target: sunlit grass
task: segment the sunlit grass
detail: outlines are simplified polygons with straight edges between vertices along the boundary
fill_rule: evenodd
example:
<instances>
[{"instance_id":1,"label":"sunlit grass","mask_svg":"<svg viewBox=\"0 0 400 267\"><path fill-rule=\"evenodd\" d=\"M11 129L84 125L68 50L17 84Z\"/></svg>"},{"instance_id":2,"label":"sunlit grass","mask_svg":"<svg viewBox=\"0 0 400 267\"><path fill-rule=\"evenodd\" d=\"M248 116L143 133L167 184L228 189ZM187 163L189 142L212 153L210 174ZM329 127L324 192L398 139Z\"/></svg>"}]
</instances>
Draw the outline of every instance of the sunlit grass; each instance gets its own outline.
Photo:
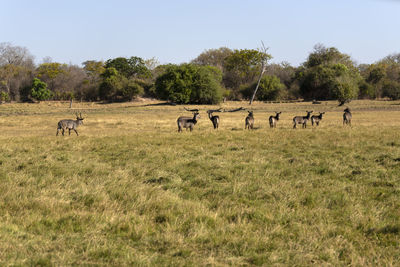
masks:
<instances>
[{"instance_id":1,"label":"sunlit grass","mask_svg":"<svg viewBox=\"0 0 400 267\"><path fill-rule=\"evenodd\" d=\"M74 103L73 110L68 109L69 103L11 104L0 105L0 261L1 265L63 265L86 264L117 265L268 265L273 264L296 265L399 265L400 205L399 197L400 171L400 106L398 102L356 101L349 104L353 112L353 127L342 127L342 108L333 101L314 106L310 103L253 104L256 131L243 130L247 112L220 113L221 123L218 131L213 130L205 110L217 106L199 106L202 117L193 132L177 133L176 117L189 114L180 106L149 105L159 102L126 103L122 104ZM55 136L59 119L74 118L74 111L81 111L85 121L78 129L80 136ZM307 129L292 129L292 117L310 110L326 112L319 128L308 125ZM283 111L276 129L269 129L268 118L275 111ZM248 107L247 103L228 102L220 106L227 109Z\"/></svg>"}]
</instances>

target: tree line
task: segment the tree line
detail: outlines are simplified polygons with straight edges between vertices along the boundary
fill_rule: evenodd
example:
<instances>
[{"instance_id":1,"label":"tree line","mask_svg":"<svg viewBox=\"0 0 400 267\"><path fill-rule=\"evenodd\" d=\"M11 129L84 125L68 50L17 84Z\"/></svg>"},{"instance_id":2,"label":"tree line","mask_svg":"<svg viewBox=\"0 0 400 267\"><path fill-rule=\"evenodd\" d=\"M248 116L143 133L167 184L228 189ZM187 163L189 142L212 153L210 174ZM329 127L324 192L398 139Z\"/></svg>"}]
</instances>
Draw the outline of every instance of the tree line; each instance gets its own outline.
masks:
<instances>
[{"instance_id":1,"label":"tree line","mask_svg":"<svg viewBox=\"0 0 400 267\"><path fill-rule=\"evenodd\" d=\"M36 65L33 57L27 48L12 45L8 43L0 43L0 102L16 101L68 100L97 101L130 101L138 97L150 97L175 103L216 104L224 99L233 100L249 99L252 95L261 71L261 63L272 58L270 54L254 49L231 49L224 47L206 50L190 62L181 64L168 64L160 65L155 58L145 59L135 56L129 58L119 57L103 61L90 60L83 62L82 66L60 63L45 59L43 63ZM298 100L337 100L343 103L355 99L365 99L386 98L395 100L400 99L400 53L390 55L372 64L358 64L351 59L349 55L342 53L336 48L318 44L308 56L307 60L296 68L285 62L278 64L268 64L261 79L255 100L263 101Z\"/></svg>"}]
</instances>

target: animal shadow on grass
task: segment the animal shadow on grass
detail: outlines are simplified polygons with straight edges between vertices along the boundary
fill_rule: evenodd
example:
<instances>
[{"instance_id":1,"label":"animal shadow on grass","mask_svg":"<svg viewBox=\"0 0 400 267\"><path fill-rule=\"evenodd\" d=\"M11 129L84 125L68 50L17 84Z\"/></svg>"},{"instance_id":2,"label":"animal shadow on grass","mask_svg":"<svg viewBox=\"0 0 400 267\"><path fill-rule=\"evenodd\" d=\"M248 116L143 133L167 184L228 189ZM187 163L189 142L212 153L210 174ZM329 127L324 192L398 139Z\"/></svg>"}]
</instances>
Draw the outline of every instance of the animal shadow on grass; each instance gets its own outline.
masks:
<instances>
[{"instance_id":1,"label":"animal shadow on grass","mask_svg":"<svg viewBox=\"0 0 400 267\"><path fill-rule=\"evenodd\" d=\"M142 183L149 184L158 184L167 183L171 180L169 178L161 177L157 178L152 178L145 181Z\"/></svg>"}]
</instances>

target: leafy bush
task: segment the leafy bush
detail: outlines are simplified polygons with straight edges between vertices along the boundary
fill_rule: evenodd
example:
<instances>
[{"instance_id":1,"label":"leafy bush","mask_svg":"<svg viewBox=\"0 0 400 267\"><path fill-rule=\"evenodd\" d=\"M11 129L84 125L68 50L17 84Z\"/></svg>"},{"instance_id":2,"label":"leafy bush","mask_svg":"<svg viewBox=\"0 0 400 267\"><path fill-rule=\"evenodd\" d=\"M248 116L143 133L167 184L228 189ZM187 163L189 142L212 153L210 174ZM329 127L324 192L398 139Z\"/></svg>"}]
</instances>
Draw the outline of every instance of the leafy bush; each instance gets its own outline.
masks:
<instances>
[{"instance_id":1,"label":"leafy bush","mask_svg":"<svg viewBox=\"0 0 400 267\"><path fill-rule=\"evenodd\" d=\"M358 96L358 92L359 90L357 80L356 80L349 75L343 75L336 78L331 89L330 96L335 99L341 102L344 102L355 98Z\"/></svg>"},{"instance_id":2,"label":"leafy bush","mask_svg":"<svg viewBox=\"0 0 400 267\"><path fill-rule=\"evenodd\" d=\"M121 90L121 96L123 100L127 100L130 101L134 99L137 95L140 95L144 93L144 90L142 85L138 81L134 80L128 80Z\"/></svg>"},{"instance_id":3,"label":"leafy bush","mask_svg":"<svg viewBox=\"0 0 400 267\"><path fill-rule=\"evenodd\" d=\"M376 92L374 86L364 80L361 80L359 84L359 98L367 98L374 99L376 96Z\"/></svg>"},{"instance_id":4,"label":"leafy bush","mask_svg":"<svg viewBox=\"0 0 400 267\"><path fill-rule=\"evenodd\" d=\"M134 99L138 95L143 94L144 90L144 86L145 82L141 80L134 78L129 79L122 75L120 75L116 69L112 67L106 69L104 73L102 74L103 80L99 88L99 95L102 100L117 101L130 101Z\"/></svg>"},{"instance_id":5,"label":"leafy bush","mask_svg":"<svg viewBox=\"0 0 400 267\"><path fill-rule=\"evenodd\" d=\"M31 96L35 99L41 101L50 99L52 96L52 92L48 89L47 88L47 84L39 79L38 78L34 78L31 91Z\"/></svg>"},{"instance_id":6,"label":"leafy bush","mask_svg":"<svg viewBox=\"0 0 400 267\"><path fill-rule=\"evenodd\" d=\"M157 94L161 99L171 101L177 103L215 104L220 102L222 98L222 89L220 84L222 80L222 75L220 70L214 67L206 66L201 66L190 64L184 64L180 65L168 65L165 70L165 72L156 79L155 85Z\"/></svg>"},{"instance_id":7,"label":"leafy bush","mask_svg":"<svg viewBox=\"0 0 400 267\"><path fill-rule=\"evenodd\" d=\"M336 48L326 48L320 45L315 47L315 51L309 55L308 60L298 70L296 77L299 83L300 92L304 99L316 99L323 100L336 99L342 102L352 99L358 96L358 84L361 79L360 74L348 55L340 53Z\"/></svg>"},{"instance_id":8,"label":"leafy bush","mask_svg":"<svg viewBox=\"0 0 400 267\"><path fill-rule=\"evenodd\" d=\"M280 99L281 95L282 92L285 86L281 83L279 78L275 76L265 75L260 81L260 82L255 99L263 101L271 101ZM243 90L243 96L247 98L251 97L257 84L258 83L254 83L249 86L246 86Z\"/></svg>"},{"instance_id":9,"label":"leafy bush","mask_svg":"<svg viewBox=\"0 0 400 267\"><path fill-rule=\"evenodd\" d=\"M10 101L10 98L8 93L3 91L1 92L0 93L0 102L6 102Z\"/></svg>"},{"instance_id":10,"label":"leafy bush","mask_svg":"<svg viewBox=\"0 0 400 267\"><path fill-rule=\"evenodd\" d=\"M391 98L392 100L396 100L400 99L400 83L392 80L388 80L383 83L383 96Z\"/></svg>"}]
</instances>

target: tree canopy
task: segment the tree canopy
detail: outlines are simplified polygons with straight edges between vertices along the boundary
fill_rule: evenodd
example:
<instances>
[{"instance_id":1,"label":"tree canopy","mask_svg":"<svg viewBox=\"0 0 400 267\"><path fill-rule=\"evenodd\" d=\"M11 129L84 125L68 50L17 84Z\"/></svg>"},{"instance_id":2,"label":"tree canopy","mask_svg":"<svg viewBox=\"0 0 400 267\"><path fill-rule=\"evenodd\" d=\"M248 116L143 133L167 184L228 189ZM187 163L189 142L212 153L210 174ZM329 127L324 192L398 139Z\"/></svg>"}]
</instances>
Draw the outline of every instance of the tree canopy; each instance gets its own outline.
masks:
<instances>
[{"instance_id":1,"label":"tree canopy","mask_svg":"<svg viewBox=\"0 0 400 267\"><path fill-rule=\"evenodd\" d=\"M222 98L222 89L220 84L222 79L221 71L214 67L208 66L200 66L192 64L184 64L180 65L168 65L164 73L158 77L155 83L157 95L162 99L177 103L183 103L215 104L220 102Z\"/></svg>"},{"instance_id":2,"label":"tree canopy","mask_svg":"<svg viewBox=\"0 0 400 267\"><path fill-rule=\"evenodd\" d=\"M359 89L358 85L361 80L361 77L357 68L356 68L348 55L340 53L336 48L327 48L318 44L314 49L314 52L310 54L306 62L298 69L296 77L300 85L300 92L303 97L310 100L314 99L323 100L335 99L341 102L357 98Z\"/></svg>"},{"instance_id":3,"label":"tree canopy","mask_svg":"<svg viewBox=\"0 0 400 267\"><path fill-rule=\"evenodd\" d=\"M283 99L327 100L334 99L344 102L359 98L377 98L400 99L400 53L389 55L371 64L356 64L351 57L335 48L317 44L304 62L296 67L284 62L270 64L271 54L254 49L232 49L225 47L205 50L190 62L179 65L169 64L160 65L156 58L144 59L137 56L111 58L105 61L87 60L80 65L66 64L52 61L51 58L44 58L41 63L36 65L33 57L27 48L13 45L9 43L0 43L0 92L2 101L23 101L32 99L32 85L36 77L47 85L52 100L62 100L77 99L91 101L130 101L140 96L167 100L179 103L218 103L222 97L232 100L241 100L249 97L250 92L255 89L256 83L260 78L260 88L255 98L261 101ZM267 62L263 75L260 75L263 62Z\"/></svg>"}]
</instances>

